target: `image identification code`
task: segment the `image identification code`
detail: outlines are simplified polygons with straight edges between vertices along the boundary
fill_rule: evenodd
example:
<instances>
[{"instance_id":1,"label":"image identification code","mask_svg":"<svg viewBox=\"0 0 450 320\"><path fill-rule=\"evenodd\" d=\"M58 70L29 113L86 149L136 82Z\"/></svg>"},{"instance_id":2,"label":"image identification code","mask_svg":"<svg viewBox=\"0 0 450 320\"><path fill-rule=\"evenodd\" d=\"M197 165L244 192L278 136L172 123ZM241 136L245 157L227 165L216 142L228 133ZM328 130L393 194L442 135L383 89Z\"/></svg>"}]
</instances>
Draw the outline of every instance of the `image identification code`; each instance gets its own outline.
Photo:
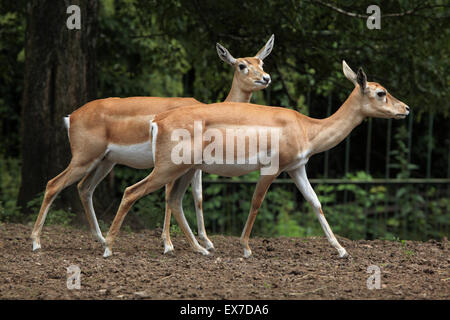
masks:
<instances>
[{"instance_id":1,"label":"image identification code","mask_svg":"<svg viewBox=\"0 0 450 320\"><path fill-rule=\"evenodd\" d=\"M188 304L180 308L180 315L204 315L208 317L208 318L212 316L214 312L221 313L228 315L268 315L269 311L268 305L264 305L238 304L240 305L225 304L223 308L212 307L193 305Z\"/></svg>"}]
</instances>

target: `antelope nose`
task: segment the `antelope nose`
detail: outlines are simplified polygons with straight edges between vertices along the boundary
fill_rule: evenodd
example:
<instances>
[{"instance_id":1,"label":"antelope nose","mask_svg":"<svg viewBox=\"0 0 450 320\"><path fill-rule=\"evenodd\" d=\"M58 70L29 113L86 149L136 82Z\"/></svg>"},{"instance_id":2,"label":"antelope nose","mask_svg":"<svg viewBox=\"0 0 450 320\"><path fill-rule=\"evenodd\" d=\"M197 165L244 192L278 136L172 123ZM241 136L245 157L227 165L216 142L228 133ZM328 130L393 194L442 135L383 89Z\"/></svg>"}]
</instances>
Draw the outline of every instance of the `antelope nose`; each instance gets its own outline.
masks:
<instances>
[{"instance_id":1,"label":"antelope nose","mask_svg":"<svg viewBox=\"0 0 450 320\"><path fill-rule=\"evenodd\" d=\"M271 79L272 78L268 75L264 75L263 78L263 79L266 83L270 83Z\"/></svg>"},{"instance_id":2,"label":"antelope nose","mask_svg":"<svg viewBox=\"0 0 450 320\"><path fill-rule=\"evenodd\" d=\"M409 106L405 105L406 114L409 115L410 111L410 110Z\"/></svg>"}]
</instances>

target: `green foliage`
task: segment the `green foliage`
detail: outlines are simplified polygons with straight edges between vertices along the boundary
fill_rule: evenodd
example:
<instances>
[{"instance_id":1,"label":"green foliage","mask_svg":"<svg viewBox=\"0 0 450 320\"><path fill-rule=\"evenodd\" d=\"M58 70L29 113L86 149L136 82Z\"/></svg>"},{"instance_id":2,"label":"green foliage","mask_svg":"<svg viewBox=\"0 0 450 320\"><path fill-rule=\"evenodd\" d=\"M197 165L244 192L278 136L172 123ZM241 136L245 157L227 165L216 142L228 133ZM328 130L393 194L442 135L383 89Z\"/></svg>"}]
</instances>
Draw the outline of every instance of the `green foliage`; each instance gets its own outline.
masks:
<instances>
[{"instance_id":1,"label":"green foliage","mask_svg":"<svg viewBox=\"0 0 450 320\"><path fill-rule=\"evenodd\" d=\"M266 195L265 199L260 208L258 214L255 224L254 232L255 234L277 236L285 235L300 236L306 233L298 224L299 218L298 212L296 212L295 198L292 195L292 189L285 189L275 184L273 184ZM243 222L240 227L243 228L248 213L250 208L251 196L244 200L239 192L242 200L248 203L248 208L243 215ZM247 186L252 194L255 187L254 183Z\"/></svg>"},{"instance_id":2,"label":"green foliage","mask_svg":"<svg viewBox=\"0 0 450 320\"><path fill-rule=\"evenodd\" d=\"M0 5L0 137L0 155L7 154L17 157L20 138L19 136L20 110L20 100L23 87L24 55L24 40L25 22L21 10L18 3L6 5L6 7L15 7L10 10L2 10L3 5Z\"/></svg>"},{"instance_id":3,"label":"green foliage","mask_svg":"<svg viewBox=\"0 0 450 320\"><path fill-rule=\"evenodd\" d=\"M73 220L77 215L74 213L59 209L50 209L47 215L45 222L46 225L56 225L69 226L73 224ZM27 217L28 221L32 222L36 221L43 199L44 193L42 193L38 196L32 200L27 203L27 207L28 211L32 213Z\"/></svg>"},{"instance_id":4,"label":"green foliage","mask_svg":"<svg viewBox=\"0 0 450 320\"><path fill-rule=\"evenodd\" d=\"M399 179L406 179L411 177L411 170L415 170L418 169L418 166L409 162L408 159L409 150L407 146L407 142L408 134L406 126L399 126L394 136L397 146L395 150L391 150L390 155L394 157L394 162L390 164L390 168L397 169L398 171L396 178Z\"/></svg>"},{"instance_id":5,"label":"green foliage","mask_svg":"<svg viewBox=\"0 0 450 320\"><path fill-rule=\"evenodd\" d=\"M170 234L173 235L183 235L183 233L181 229L178 225L178 224L174 223L176 224L171 224L170 229ZM195 235L195 230L192 230L194 233Z\"/></svg>"},{"instance_id":6,"label":"green foliage","mask_svg":"<svg viewBox=\"0 0 450 320\"><path fill-rule=\"evenodd\" d=\"M315 189L321 203L329 224L333 226L333 230L338 234L352 238L366 238L367 228L367 220L372 218L368 215L369 209L374 216L380 214L383 210L383 203L386 198L387 190L385 186L367 186L363 184L352 184L351 180L371 182L372 177L364 172L361 171L354 174L349 173L344 177L349 183L335 185L319 184ZM322 233L319 223L315 220L316 226L314 234L317 235ZM313 215L312 208L305 204L307 210Z\"/></svg>"},{"instance_id":7,"label":"green foliage","mask_svg":"<svg viewBox=\"0 0 450 320\"><path fill-rule=\"evenodd\" d=\"M110 225L107 224L104 220L100 219L98 219L98 221L99 227L102 232L103 233L108 231L110 226Z\"/></svg>"},{"instance_id":8,"label":"green foliage","mask_svg":"<svg viewBox=\"0 0 450 320\"><path fill-rule=\"evenodd\" d=\"M307 233L305 229L299 225L298 221L294 220L287 212L284 211L280 213L279 214L278 222L275 227L276 229L276 236L297 237L303 237L307 236Z\"/></svg>"},{"instance_id":9,"label":"green foliage","mask_svg":"<svg viewBox=\"0 0 450 320\"><path fill-rule=\"evenodd\" d=\"M144 197L134 204L130 214L135 214L146 228L151 228L162 227L165 209L164 190L159 190ZM125 188L138 182L147 176L152 171L148 170L138 170L119 166L114 169L115 179L117 182L116 193L119 199L123 193Z\"/></svg>"},{"instance_id":10,"label":"green foliage","mask_svg":"<svg viewBox=\"0 0 450 320\"><path fill-rule=\"evenodd\" d=\"M380 82L396 97L408 103L414 112L414 147L408 151L406 126L398 126L394 138L395 147L391 154L391 169L400 180L420 176L419 164L422 168L428 141L426 121L431 110L435 115L433 161L435 173L440 175L448 166L448 132L450 67L450 31L444 1L414 0L384 2L380 5L383 13L407 12L412 9L420 11L393 18L382 18L382 30L368 30L364 19L354 18L312 1L265 1L117 0L101 0L96 62L98 69L98 97L119 96L192 96L206 103L222 101L231 87L232 69L217 57L214 45L219 41L236 57L253 56L273 32L276 38L273 52L265 61L265 70L270 73L273 81L269 88L253 95L254 102L292 108L315 117L322 117L326 115L328 96L332 97L333 109L346 98L353 86L343 77L341 62L344 58L354 69L362 65L370 80ZM372 176L355 169L345 177L350 182L340 185L320 184L315 187L330 225L337 234L351 238L438 237L448 234L450 199L442 186L393 185L368 185L351 183L356 180L371 180ZM35 219L43 198L37 198L30 203L31 218L20 216L16 203L20 182L20 101L23 91L26 6L23 0L0 3L0 165L0 221L9 222ZM320 225L310 207L293 185L273 184L260 208L253 233L268 236L301 236L324 235ZM209 232L225 233L239 235L246 221L255 184L228 184L212 183L203 185L205 222ZM160 190L140 199L131 210L149 228L162 227L165 208L164 191ZM126 187L139 181L149 174L150 170L137 170L119 167L114 169L116 182L116 195L119 200ZM351 12L366 14L367 2L341 1L334 5ZM51 210L47 222L67 224L73 220L73 213ZM188 189L184 202L186 217L192 228L196 225L193 199ZM373 155L385 154L384 132L373 126L377 142L372 145ZM384 161L372 161L371 174L376 178L384 173ZM351 160L365 146L360 142L352 142ZM244 177L231 179L237 183L242 179L258 179L257 172ZM218 176L206 175L204 179L218 180ZM101 229L105 231L109 226L100 220ZM308 173L318 176L318 170Z\"/></svg>"},{"instance_id":11,"label":"green foliage","mask_svg":"<svg viewBox=\"0 0 450 320\"><path fill-rule=\"evenodd\" d=\"M404 236L408 231L408 226L414 226L416 233L428 234L438 238L441 232L435 229L436 226L448 225L450 214L448 210L448 196L434 198L436 188L432 186L424 192L418 192L419 190L413 186L407 184L398 188L395 193L396 202L398 209L395 216L388 219L388 224L396 229L401 231ZM407 132L405 127L401 125L398 129L394 137L398 148L390 153L394 156L394 162L390 167L398 170L396 178L401 179L411 178L411 171L419 168L417 166L408 162L408 149L405 142L407 138ZM427 217L432 219L436 223L429 223Z\"/></svg>"},{"instance_id":12,"label":"green foliage","mask_svg":"<svg viewBox=\"0 0 450 320\"><path fill-rule=\"evenodd\" d=\"M24 223L29 222L33 222L36 220L43 198L43 193L28 203L27 206L29 212L33 212L33 214L24 216L20 213L20 209L16 204L18 194L20 185L20 162L16 159L11 158L7 159L0 155L0 222L20 222ZM61 210L50 210L46 219L46 224L56 224L68 226L72 223L75 214Z\"/></svg>"},{"instance_id":13,"label":"green foliage","mask_svg":"<svg viewBox=\"0 0 450 320\"><path fill-rule=\"evenodd\" d=\"M142 7L135 1L118 0L114 1L102 1L99 20L100 26L99 45L100 49L98 58L99 64L100 96L104 97L113 96L183 96L183 90L182 75L188 71L190 66L186 59L186 51L178 39L165 36L156 12L152 11L142 16Z\"/></svg>"},{"instance_id":14,"label":"green foliage","mask_svg":"<svg viewBox=\"0 0 450 320\"><path fill-rule=\"evenodd\" d=\"M10 158L8 159L3 157L0 152L0 221L9 222L17 222L21 218L19 209L16 205L16 201L19 190L20 184L20 162L16 159Z\"/></svg>"}]
</instances>

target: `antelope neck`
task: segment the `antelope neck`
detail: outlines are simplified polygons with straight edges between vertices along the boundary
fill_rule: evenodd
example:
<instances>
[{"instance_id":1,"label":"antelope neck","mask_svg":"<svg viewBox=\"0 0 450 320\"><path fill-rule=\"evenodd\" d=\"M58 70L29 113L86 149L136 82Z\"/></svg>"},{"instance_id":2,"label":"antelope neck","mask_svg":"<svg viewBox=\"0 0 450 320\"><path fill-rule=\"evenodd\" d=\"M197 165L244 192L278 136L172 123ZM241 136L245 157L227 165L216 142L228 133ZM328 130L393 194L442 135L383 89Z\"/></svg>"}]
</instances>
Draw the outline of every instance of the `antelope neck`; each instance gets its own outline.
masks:
<instances>
[{"instance_id":1,"label":"antelope neck","mask_svg":"<svg viewBox=\"0 0 450 320\"><path fill-rule=\"evenodd\" d=\"M327 118L318 120L313 122L310 139L312 147L312 154L319 153L331 149L347 137L353 129L361 123L365 118L361 111L361 102L358 94L355 90L334 114Z\"/></svg>"},{"instance_id":2,"label":"antelope neck","mask_svg":"<svg viewBox=\"0 0 450 320\"><path fill-rule=\"evenodd\" d=\"M252 91L245 91L240 88L238 82L237 76L235 75L234 75L231 89L226 99L225 98L225 102L236 102L249 103L252 95Z\"/></svg>"}]
</instances>

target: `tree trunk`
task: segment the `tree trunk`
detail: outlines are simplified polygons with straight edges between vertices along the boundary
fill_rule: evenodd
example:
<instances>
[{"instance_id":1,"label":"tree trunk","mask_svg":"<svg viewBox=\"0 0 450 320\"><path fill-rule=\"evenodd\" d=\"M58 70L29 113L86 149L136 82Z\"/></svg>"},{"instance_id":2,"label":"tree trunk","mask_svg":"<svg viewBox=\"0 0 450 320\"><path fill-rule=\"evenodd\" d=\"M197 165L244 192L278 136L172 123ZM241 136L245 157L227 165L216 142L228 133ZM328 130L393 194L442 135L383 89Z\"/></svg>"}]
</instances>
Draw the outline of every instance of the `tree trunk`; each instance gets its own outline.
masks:
<instances>
[{"instance_id":1,"label":"tree trunk","mask_svg":"<svg viewBox=\"0 0 450 320\"><path fill-rule=\"evenodd\" d=\"M66 168L69 163L71 156L67 132L63 121L64 117L87 102L96 98L96 80L95 61L98 9L98 0L77 0L65 1L41 0L39 1L29 1L27 9L27 21L25 51L26 56L22 113L22 178L18 201L24 213L28 213L26 206L29 201L35 198L45 190L47 181L54 177ZM79 221L85 219L80 217L82 209L75 184L63 191L55 200L55 207L76 212ZM69 29L65 23L72 13L67 14L67 8L71 5L78 5L81 13L81 29Z\"/></svg>"}]
</instances>

